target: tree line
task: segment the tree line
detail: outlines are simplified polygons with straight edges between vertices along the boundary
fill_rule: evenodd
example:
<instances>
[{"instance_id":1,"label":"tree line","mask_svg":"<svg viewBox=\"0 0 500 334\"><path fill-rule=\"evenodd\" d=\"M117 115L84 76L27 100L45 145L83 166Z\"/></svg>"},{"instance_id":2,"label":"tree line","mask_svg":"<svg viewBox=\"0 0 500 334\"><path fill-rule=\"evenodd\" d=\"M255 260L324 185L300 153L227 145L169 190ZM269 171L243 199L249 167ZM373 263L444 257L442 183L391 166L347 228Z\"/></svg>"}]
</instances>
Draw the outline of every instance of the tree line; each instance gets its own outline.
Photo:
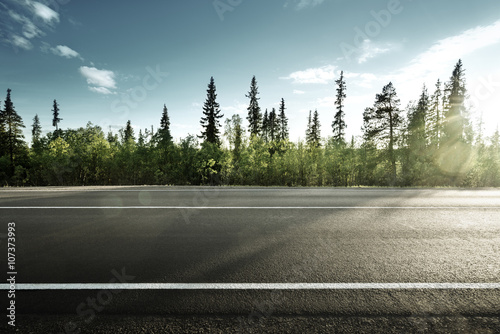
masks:
<instances>
[{"instance_id":1,"label":"tree line","mask_svg":"<svg viewBox=\"0 0 500 334\"><path fill-rule=\"evenodd\" d=\"M172 139L168 109L164 104L158 129L145 129L135 133L130 121L116 134L89 123L85 127L64 130L60 129L60 107L55 99L52 105L53 125L56 129L43 136L38 114L33 119L31 144L27 145L23 135L24 122L15 109L9 88L0 115L0 183L4 186L169 184L176 185L341 186L500 186L500 137L498 129L491 138L484 138L481 127L474 129L466 103L467 93L465 76L462 61L458 61L449 80L443 83L438 80L432 93L424 86L415 101L402 108L394 84L388 83L375 96L373 104L363 111L362 137L346 139L345 105L347 98L347 87L343 72L335 83L334 117L331 135L322 138L319 112L309 111L305 141L290 142L285 100L281 98L279 108L262 111L259 105L259 91L255 75L251 80L249 92L245 95L249 100L246 131L240 115L233 115L225 119L217 102L217 93L214 78L210 79L200 122L203 131L197 136L190 135L177 141Z\"/></svg>"}]
</instances>

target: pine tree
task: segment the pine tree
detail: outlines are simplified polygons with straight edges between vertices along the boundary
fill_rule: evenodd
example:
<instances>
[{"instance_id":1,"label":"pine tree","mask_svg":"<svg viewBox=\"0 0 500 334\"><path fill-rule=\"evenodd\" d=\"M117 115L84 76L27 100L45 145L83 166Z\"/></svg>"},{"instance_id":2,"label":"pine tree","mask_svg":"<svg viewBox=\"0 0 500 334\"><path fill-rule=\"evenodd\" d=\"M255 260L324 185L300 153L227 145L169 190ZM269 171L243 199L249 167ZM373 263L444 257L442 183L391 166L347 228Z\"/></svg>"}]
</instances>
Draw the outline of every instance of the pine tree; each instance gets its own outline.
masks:
<instances>
[{"instance_id":1,"label":"pine tree","mask_svg":"<svg viewBox=\"0 0 500 334\"><path fill-rule=\"evenodd\" d=\"M398 132L401 128L402 120L399 107L401 101L397 98L397 94L392 83L388 83L383 89L381 94L377 94L373 108L366 108L363 115L364 123L363 127L365 140L369 142L374 141L387 148L387 155L390 168L390 184L394 185L396 181L396 156L394 148L395 146Z\"/></svg>"},{"instance_id":2,"label":"pine tree","mask_svg":"<svg viewBox=\"0 0 500 334\"><path fill-rule=\"evenodd\" d=\"M278 116L276 113L276 109L272 108L271 112L269 113L268 122L268 128L269 140L271 141L275 141L279 140L280 129L280 125L279 121Z\"/></svg>"},{"instance_id":3,"label":"pine tree","mask_svg":"<svg viewBox=\"0 0 500 334\"><path fill-rule=\"evenodd\" d=\"M308 117L308 121L306 131L306 143L310 145L311 145L312 141L311 137L312 131L312 112L310 109Z\"/></svg>"},{"instance_id":4,"label":"pine tree","mask_svg":"<svg viewBox=\"0 0 500 334\"><path fill-rule=\"evenodd\" d=\"M306 141L308 145L312 147L316 147L316 148L321 146L320 142L321 140L320 128L319 115L317 110L316 109L313 115L312 112L313 111L309 111L308 121L308 125L306 133Z\"/></svg>"},{"instance_id":5,"label":"pine tree","mask_svg":"<svg viewBox=\"0 0 500 334\"><path fill-rule=\"evenodd\" d=\"M449 82L447 82L445 91L446 93L444 99L446 103L444 110L444 114L442 130L442 137L440 146L439 157L440 168L448 178L447 183L455 186L461 184L468 170L471 166L473 133L465 103L467 91L466 86L465 73L461 59L455 66Z\"/></svg>"},{"instance_id":6,"label":"pine tree","mask_svg":"<svg viewBox=\"0 0 500 334\"><path fill-rule=\"evenodd\" d=\"M134 131L131 125L131 121L129 119L126 124L125 131L124 129L123 136L123 143L126 144L130 143L135 141L134 132Z\"/></svg>"},{"instance_id":7,"label":"pine tree","mask_svg":"<svg viewBox=\"0 0 500 334\"><path fill-rule=\"evenodd\" d=\"M37 113L33 119L32 132L32 141L33 145L37 144L40 140L41 134L42 134L42 130L38 114Z\"/></svg>"},{"instance_id":8,"label":"pine tree","mask_svg":"<svg viewBox=\"0 0 500 334\"><path fill-rule=\"evenodd\" d=\"M285 106L285 102L283 98L282 97L279 110L279 114L277 118L279 126L279 129L278 140L282 140L284 141L289 139L288 120L288 119L285 114L286 107Z\"/></svg>"},{"instance_id":9,"label":"pine tree","mask_svg":"<svg viewBox=\"0 0 500 334\"><path fill-rule=\"evenodd\" d=\"M258 103L259 98L256 96L259 94L258 89L256 78L254 75L251 81L250 92L245 96L250 99L249 107L247 108L248 114L247 120L249 121L249 131L252 136L256 136L260 135L262 126L262 117L261 110Z\"/></svg>"},{"instance_id":10,"label":"pine tree","mask_svg":"<svg viewBox=\"0 0 500 334\"><path fill-rule=\"evenodd\" d=\"M416 107L410 114L408 120L408 130L410 139L410 143L413 145L412 149L417 151L421 154L425 149L427 140L426 129L426 121L429 108L429 96L427 90L424 84L422 92Z\"/></svg>"},{"instance_id":11,"label":"pine tree","mask_svg":"<svg viewBox=\"0 0 500 334\"><path fill-rule=\"evenodd\" d=\"M168 110L165 104L164 105L160 122L160 127L158 130L157 134L159 143L164 146L168 145L172 142L172 138L170 130L170 122L168 112Z\"/></svg>"},{"instance_id":12,"label":"pine tree","mask_svg":"<svg viewBox=\"0 0 500 334\"><path fill-rule=\"evenodd\" d=\"M447 84L446 91L447 89L447 105L444 113L443 128L443 132L444 140L449 147L454 145L459 141L465 141L465 129L467 121L466 116L466 111L464 103L467 91L465 85L465 76L462 61L459 60L454 69L450 80Z\"/></svg>"},{"instance_id":13,"label":"pine tree","mask_svg":"<svg viewBox=\"0 0 500 334\"><path fill-rule=\"evenodd\" d=\"M433 149L437 149L439 147L439 143L441 134L441 124L442 112L441 114L442 96L441 81L438 79L435 86L435 90L429 101L430 105L426 120L428 137L429 137L429 142Z\"/></svg>"},{"instance_id":14,"label":"pine tree","mask_svg":"<svg viewBox=\"0 0 500 334\"><path fill-rule=\"evenodd\" d=\"M200 122L204 130L199 138L205 139L204 141L215 144L220 147L219 129L221 126L219 121L223 116L220 110L220 105L216 101L217 96L215 83L213 77L211 77L210 82L208 86L207 93L207 98L204 104L203 110L204 118L203 116Z\"/></svg>"},{"instance_id":15,"label":"pine tree","mask_svg":"<svg viewBox=\"0 0 500 334\"><path fill-rule=\"evenodd\" d=\"M263 117L262 128L262 136L265 142L267 143L269 140L269 119L268 110L266 109Z\"/></svg>"},{"instance_id":16,"label":"pine tree","mask_svg":"<svg viewBox=\"0 0 500 334\"><path fill-rule=\"evenodd\" d=\"M19 153L21 149L24 144L24 136L21 129L25 127L23 123L22 119L15 110L13 103L11 99L11 89L8 89L6 99L4 103L4 108L1 119L2 118L5 126L6 152L8 154L10 163L11 171L11 175L15 174L14 173L15 167L15 160L17 153Z\"/></svg>"},{"instance_id":17,"label":"pine tree","mask_svg":"<svg viewBox=\"0 0 500 334\"><path fill-rule=\"evenodd\" d=\"M317 108L314 113L314 115L312 119L311 132L311 138L313 146L318 147L322 146L321 145L321 131L320 127L319 114L317 110Z\"/></svg>"},{"instance_id":18,"label":"pine tree","mask_svg":"<svg viewBox=\"0 0 500 334\"><path fill-rule=\"evenodd\" d=\"M54 98L53 104L53 108L52 110L53 114L53 118L52 123L55 128L56 126L56 133L60 134L59 133L58 125L62 118L59 118L59 110L60 112L59 106L56 100Z\"/></svg>"},{"instance_id":19,"label":"pine tree","mask_svg":"<svg viewBox=\"0 0 500 334\"><path fill-rule=\"evenodd\" d=\"M344 120L345 114L344 109L344 101L346 97L346 84L344 80L343 70L339 79L334 82L337 84L337 90L336 99L335 103L337 111L334 117L334 120L332 124L333 132L333 138L335 142L340 143L345 143L345 134L346 124Z\"/></svg>"}]
</instances>

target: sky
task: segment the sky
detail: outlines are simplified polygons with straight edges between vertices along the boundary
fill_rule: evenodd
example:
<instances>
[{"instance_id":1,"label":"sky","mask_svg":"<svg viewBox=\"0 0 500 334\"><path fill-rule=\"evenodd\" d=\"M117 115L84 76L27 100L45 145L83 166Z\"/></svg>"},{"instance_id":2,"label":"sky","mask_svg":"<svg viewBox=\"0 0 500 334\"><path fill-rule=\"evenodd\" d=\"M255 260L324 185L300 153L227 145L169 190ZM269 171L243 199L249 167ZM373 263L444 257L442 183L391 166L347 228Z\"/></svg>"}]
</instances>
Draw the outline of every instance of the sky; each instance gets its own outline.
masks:
<instances>
[{"instance_id":1,"label":"sky","mask_svg":"<svg viewBox=\"0 0 500 334\"><path fill-rule=\"evenodd\" d=\"M210 77L214 77L222 113L228 118L239 113L247 128L248 93L252 76L257 76L261 110L278 108L281 97L285 99L292 141L304 139L309 109L319 111L323 138L330 136L335 107L335 81L343 70L347 86L345 108L348 137L361 135L362 115L365 108L372 106L376 95L391 81L395 87L404 109L410 101L418 99L424 84L433 92L437 80L448 81L458 59L463 60L473 116L478 119L482 114L484 133L491 136L500 122L500 2L496 0L461 1L397 0L194 0L171 1L157 0L140 1L49 0L0 0L0 91L11 89L14 106L26 125L25 136L29 142L33 117L38 113L44 133L53 131L51 110L54 98L59 104L61 121L59 125L62 129L84 127L89 122L116 133L130 119L137 135L139 130L159 126L163 105L168 107L172 134L175 140L200 133L200 119Z\"/></svg>"}]
</instances>

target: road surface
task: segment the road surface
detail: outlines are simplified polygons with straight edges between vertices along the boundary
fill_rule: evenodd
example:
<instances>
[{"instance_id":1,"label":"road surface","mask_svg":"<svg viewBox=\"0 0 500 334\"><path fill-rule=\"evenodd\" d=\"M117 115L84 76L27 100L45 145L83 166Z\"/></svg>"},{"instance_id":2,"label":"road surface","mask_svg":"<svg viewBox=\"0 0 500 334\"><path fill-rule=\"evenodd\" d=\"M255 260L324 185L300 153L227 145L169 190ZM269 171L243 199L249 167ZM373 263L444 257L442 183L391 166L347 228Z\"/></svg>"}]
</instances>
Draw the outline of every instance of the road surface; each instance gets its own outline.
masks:
<instances>
[{"instance_id":1,"label":"road surface","mask_svg":"<svg viewBox=\"0 0 500 334\"><path fill-rule=\"evenodd\" d=\"M111 187L0 189L0 214L2 222L0 268L7 268L7 223L16 222L16 329L20 332L87 333L124 332L214 332L219 333L298 332L382 332L386 333L425 332L500 333L500 190L484 190L269 188ZM1 293L4 310L9 307L5 281ZM0 330L11 328L4 317Z\"/></svg>"}]
</instances>

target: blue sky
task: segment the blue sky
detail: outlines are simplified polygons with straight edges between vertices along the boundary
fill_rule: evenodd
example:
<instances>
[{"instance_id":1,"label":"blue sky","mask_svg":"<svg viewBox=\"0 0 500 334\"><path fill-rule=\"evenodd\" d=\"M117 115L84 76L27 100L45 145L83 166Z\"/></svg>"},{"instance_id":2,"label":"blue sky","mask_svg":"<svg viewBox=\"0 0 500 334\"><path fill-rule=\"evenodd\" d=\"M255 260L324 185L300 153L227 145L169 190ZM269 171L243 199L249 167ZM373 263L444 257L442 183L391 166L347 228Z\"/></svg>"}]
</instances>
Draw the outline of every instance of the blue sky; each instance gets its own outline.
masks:
<instances>
[{"instance_id":1,"label":"blue sky","mask_svg":"<svg viewBox=\"0 0 500 334\"><path fill-rule=\"evenodd\" d=\"M359 135L364 108L372 105L376 94L390 81L394 83L404 108L410 100L417 99L425 82L431 93L438 78L447 81L457 60L463 59L474 114L483 113L485 133L491 134L500 122L500 3L496 0L461 1L399 0L184 0L180 1L0 0L0 89L11 88L14 104L27 127L25 133L28 140L33 117L38 113L44 131L52 131L52 100L58 99L62 129L85 126L88 121L117 132L130 119L136 130L159 126L163 104L168 106L174 139L200 133L199 123L210 77L214 76L222 111L227 118L239 113L245 119L248 101L246 97L252 76L258 77L261 110L277 108L281 98L285 98L290 124L291 140L304 139L308 110L319 109L323 137L331 136L331 123L334 115L335 81L343 69L347 83L346 118L348 136Z\"/></svg>"}]
</instances>

